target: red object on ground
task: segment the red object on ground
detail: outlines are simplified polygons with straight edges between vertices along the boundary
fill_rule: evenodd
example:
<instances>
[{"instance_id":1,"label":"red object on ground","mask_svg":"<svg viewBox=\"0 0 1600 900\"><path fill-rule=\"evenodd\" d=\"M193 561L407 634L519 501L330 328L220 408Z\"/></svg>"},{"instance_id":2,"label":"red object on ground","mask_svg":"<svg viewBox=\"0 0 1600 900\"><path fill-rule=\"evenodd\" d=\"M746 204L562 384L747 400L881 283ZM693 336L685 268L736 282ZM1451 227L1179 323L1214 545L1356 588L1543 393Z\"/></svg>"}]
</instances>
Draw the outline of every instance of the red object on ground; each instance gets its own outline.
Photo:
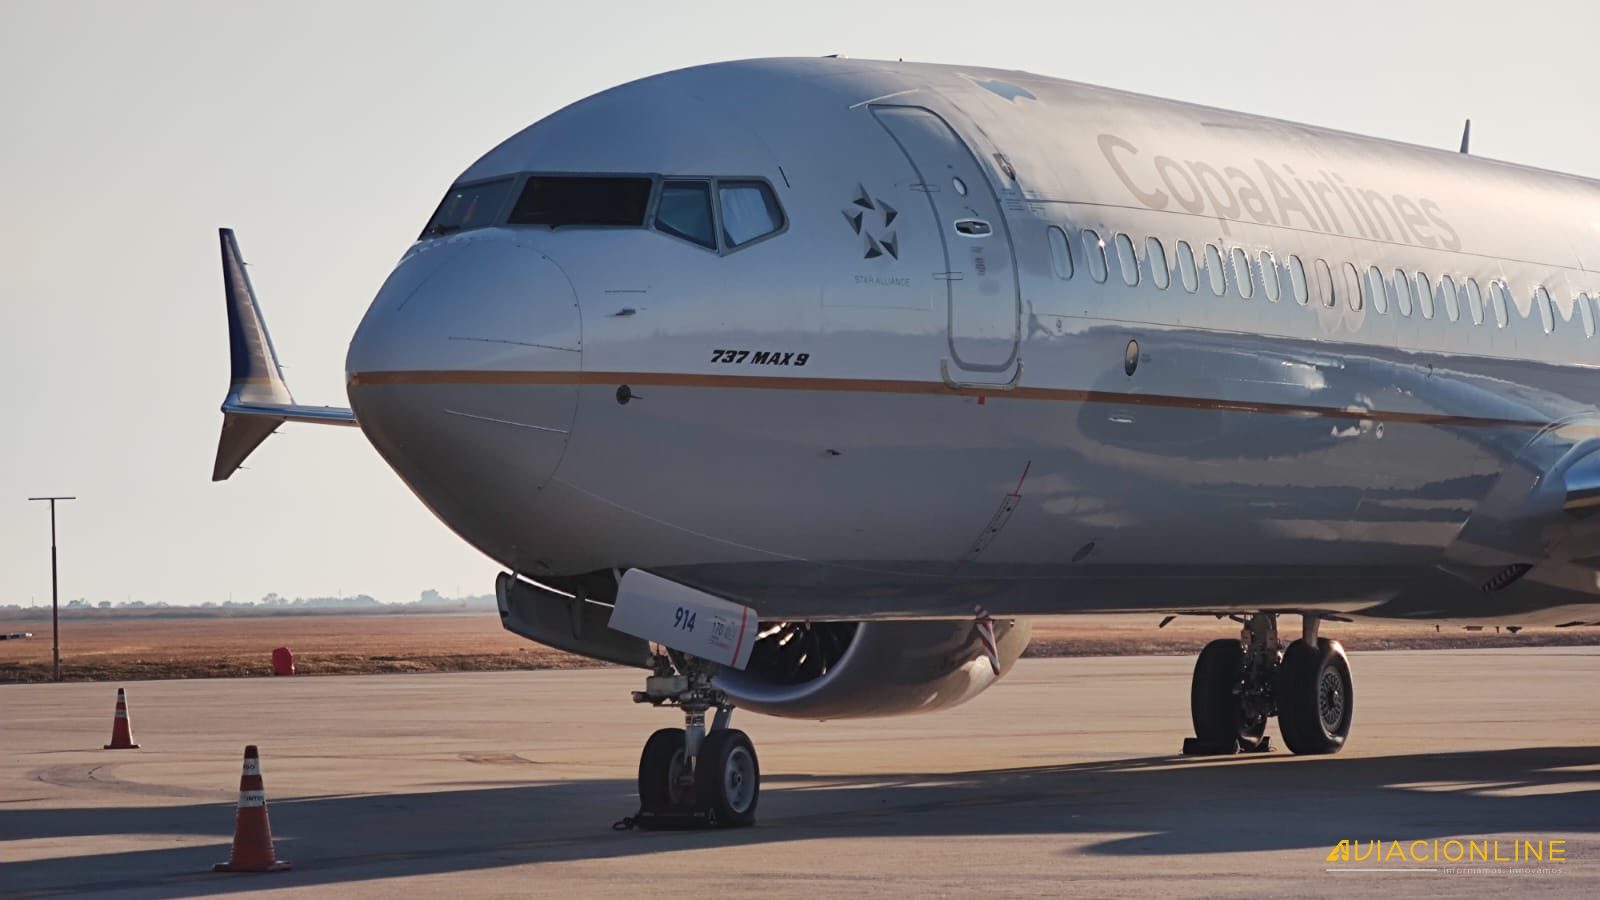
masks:
<instances>
[{"instance_id":1,"label":"red object on ground","mask_svg":"<svg viewBox=\"0 0 1600 900\"><path fill-rule=\"evenodd\" d=\"M292 867L289 862L276 860L270 828L260 767L258 750L255 745L247 745L245 750L232 848L228 862L214 865L213 872L263 872L288 870Z\"/></svg>"},{"instance_id":2,"label":"red object on ground","mask_svg":"<svg viewBox=\"0 0 1600 900\"><path fill-rule=\"evenodd\" d=\"M133 742L131 735L131 726L127 708L125 689L118 687L111 743L104 745L104 749L137 749L140 745Z\"/></svg>"},{"instance_id":3,"label":"red object on ground","mask_svg":"<svg viewBox=\"0 0 1600 900\"><path fill-rule=\"evenodd\" d=\"M296 675L292 651L286 647L278 647L272 651L272 659L274 674L278 676L291 676Z\"/></svg>"}]
</instances>

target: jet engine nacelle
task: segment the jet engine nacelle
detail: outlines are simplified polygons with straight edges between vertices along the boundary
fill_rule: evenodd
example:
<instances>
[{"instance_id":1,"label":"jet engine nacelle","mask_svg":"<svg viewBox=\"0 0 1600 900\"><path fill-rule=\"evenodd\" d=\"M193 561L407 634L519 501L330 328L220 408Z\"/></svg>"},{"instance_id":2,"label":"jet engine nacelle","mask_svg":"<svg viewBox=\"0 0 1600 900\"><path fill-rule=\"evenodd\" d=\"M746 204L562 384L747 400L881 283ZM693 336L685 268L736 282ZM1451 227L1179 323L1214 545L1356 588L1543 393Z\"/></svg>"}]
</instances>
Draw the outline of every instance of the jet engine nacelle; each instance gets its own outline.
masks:
<instances>
[{"instance_id":1,"label":"jet engine nacelle","mask_svg":"<svg viewBox=\"0 0 1600 900\"><path fill-rule=\"evenodd\" d=\"M786 718L827 719L883 716L937 710L957 705L981 693L1009 670L1026 647L1032 632L1029 620L995 620L993 624L1001 672L995 673L972 621L765 622L745 670L723 669L714 683L733 698L739 708Z\"/></svg>"}]
</instances>

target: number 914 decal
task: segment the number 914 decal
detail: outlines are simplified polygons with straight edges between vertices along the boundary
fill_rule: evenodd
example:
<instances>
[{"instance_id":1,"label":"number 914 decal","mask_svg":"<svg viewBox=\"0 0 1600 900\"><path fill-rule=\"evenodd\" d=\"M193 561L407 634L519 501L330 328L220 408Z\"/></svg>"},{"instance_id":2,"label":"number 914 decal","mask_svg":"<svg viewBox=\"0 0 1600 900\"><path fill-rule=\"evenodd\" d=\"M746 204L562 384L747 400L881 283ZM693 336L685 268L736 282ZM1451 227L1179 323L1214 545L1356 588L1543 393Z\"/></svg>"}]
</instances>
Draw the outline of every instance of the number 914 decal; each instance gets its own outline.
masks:
<instances>
[{"instance_id":1,"label":"number 914 decal","mask_svg":"<svg viewBox=\"0 0 1600 900\"><path fill-rule=\"evenodd\" d=\"M712 363L729 364L791 366L805 366L810 358L807 352L757 351L738 349L714 349L710 360Z\"/></svg>"}]
</instances>

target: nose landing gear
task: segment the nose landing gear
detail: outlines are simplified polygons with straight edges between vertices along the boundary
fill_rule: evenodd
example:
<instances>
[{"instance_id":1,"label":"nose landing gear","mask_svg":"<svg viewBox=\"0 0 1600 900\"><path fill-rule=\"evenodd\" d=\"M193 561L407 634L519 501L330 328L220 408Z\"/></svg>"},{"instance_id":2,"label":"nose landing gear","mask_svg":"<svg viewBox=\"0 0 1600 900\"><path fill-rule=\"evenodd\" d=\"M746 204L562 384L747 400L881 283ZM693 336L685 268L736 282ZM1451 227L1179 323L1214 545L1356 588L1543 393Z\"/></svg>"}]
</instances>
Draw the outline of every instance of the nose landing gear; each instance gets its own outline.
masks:
<instances>
[{"instance_id":1,"label":"nose landing gear","mask_svg":"<svg viewBox=\"0 0 1600 900\"><path fill-rule=\"evenodd\" d=\"M1317 637L1320 618L1305 614L1303 636L1280 651L1275 613L1258 613L1247 619L1239 639L1211 641L1199 654L1191 684L1191 713L1196 735L1184 741L1184 755L1216 755L1270 750L1270 738L1264 734L1267 719L1276 715L1283 741L1294 754L1326 754L1340 751L1348 735L1353 715L1353 682L1345 653L1338 642Z\"/></svg>"},{"instance_id":2,"label":"nose landing gear","mask_svg":"<svg viewBox=\"0 0 1600 900\"><path fill-rule=\"evenodd\" d=\"M717 665L691 655L656 655L654 673L647 677L645 690L633 693L634 702L680 707L685 715L685 727L660 729L650 736L642 751L638 771L639 813L616 823L616 829L686 829L748 826L754 823L760 788L759 762L751 739L743 732L730 727L733 708L726 695L711 684ZM706 727L706 712L715 709L709 733Z\"/></svg>"}]
</instances>

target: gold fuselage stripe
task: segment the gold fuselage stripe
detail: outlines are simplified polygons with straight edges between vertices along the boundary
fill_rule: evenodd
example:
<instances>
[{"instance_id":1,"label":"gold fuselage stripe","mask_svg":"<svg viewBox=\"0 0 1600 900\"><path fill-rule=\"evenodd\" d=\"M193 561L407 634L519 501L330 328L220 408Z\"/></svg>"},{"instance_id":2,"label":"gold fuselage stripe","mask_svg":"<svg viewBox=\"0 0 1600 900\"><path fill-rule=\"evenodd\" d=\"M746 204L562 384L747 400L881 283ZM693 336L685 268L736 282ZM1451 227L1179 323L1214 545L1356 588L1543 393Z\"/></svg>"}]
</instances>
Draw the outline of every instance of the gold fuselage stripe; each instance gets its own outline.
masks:
<instances>
[{"instance_id":1,"label":"gold fuselage stripe","mask_svg":"<svg viewBox=\"0 0 1600 900\"><path fill-rule=\"evenodd\" d=\"M347 378L350 388L391 385L606 386L626 384L632 386L893 394L902 395L984 397L999 400L1033 400L1126 405L1355 420L1470 427L1540 429L1548 423L1540 421L1415 412L1369 410L1244 400L1040 387L993 388L951 387L941 382L900 380L639 372L429 370L354 373Z\"/></svg>"}]
</instances>

